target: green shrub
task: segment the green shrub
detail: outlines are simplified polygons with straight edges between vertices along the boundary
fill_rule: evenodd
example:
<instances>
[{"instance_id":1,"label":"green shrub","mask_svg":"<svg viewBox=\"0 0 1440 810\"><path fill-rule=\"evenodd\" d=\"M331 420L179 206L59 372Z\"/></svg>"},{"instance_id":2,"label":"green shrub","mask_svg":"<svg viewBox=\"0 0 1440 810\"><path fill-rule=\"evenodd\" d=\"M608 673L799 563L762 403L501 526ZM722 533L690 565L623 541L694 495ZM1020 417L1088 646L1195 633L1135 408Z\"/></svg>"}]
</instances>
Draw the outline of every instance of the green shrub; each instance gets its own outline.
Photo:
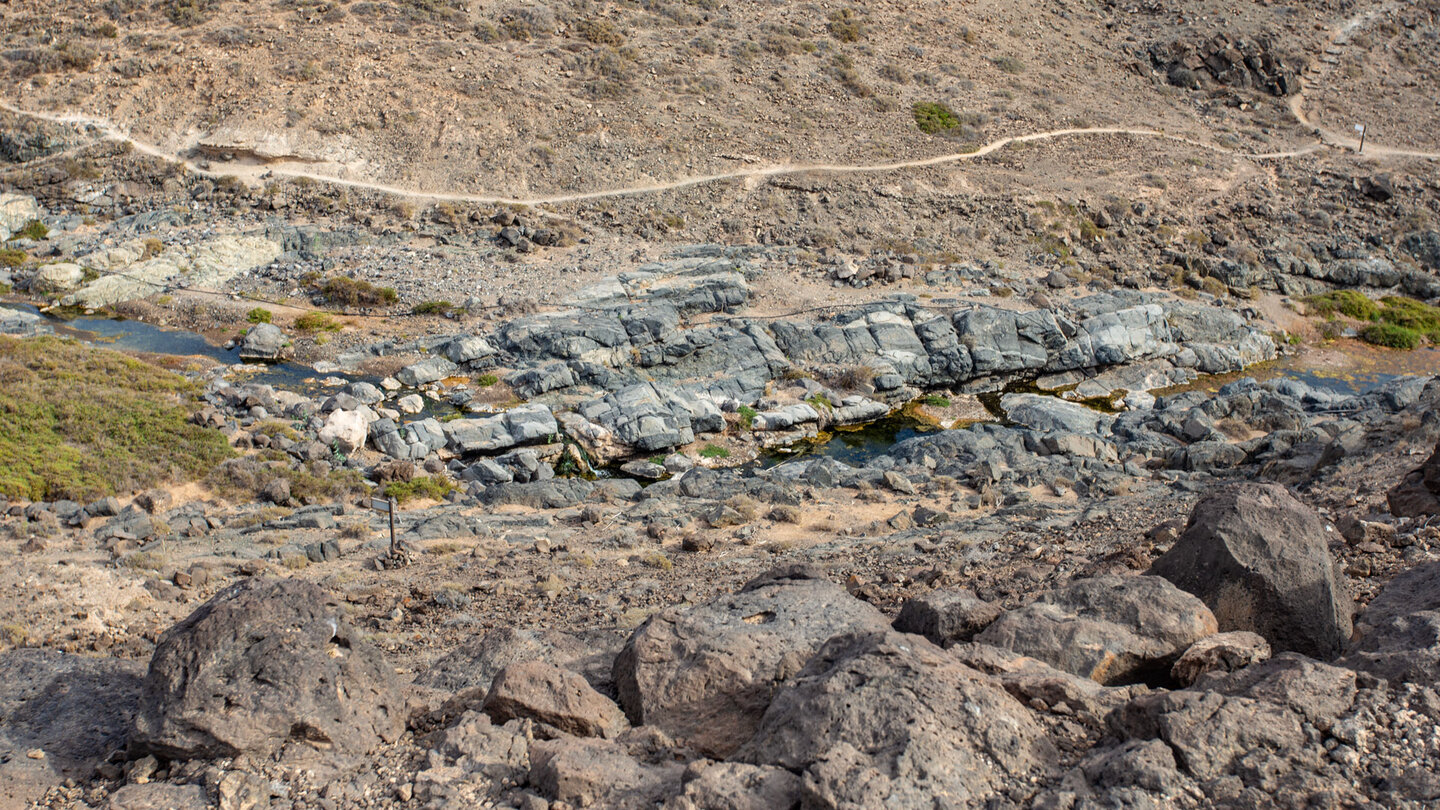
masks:
<instances>
[{"instance_id":1,"label":"green shrub","mask_svg":"<svg viewBox=\"0 0 1440 810\"><path fill-rule=\"evenodd\" d=\"M943 408L947 408L951 406L951 400L944 396L931 394L926 396L922 399L922 403L928 406Z\"/></svg>"},{"instance_id":2,"label":"green shrub","mask_svg":"<svg viewBox=\"0 0 1440 810\"><path fill-rule=\"evenodd\" d=\"M441 476L418 476L408 481L398 481L392 482L384 487L383 494L388 497L394 498L398 504L421 498L439 501L456 488L449 480Z\"/></svg>"},{"instance_id":3,"label":"green shrub","mask_svg":"<svg viewBox=\"0 0 1440 810\"><path fill-rule=\"evenodd\" d=\"M308 312L296 319L293 326L298 330L305 332L331 332L338 331L343 327L331 314L320 312Z\"/></svg>"},{"instance_id":4,"label":"green shrub","mask_svg":"<svg viewBox=\"0 0 1440 810\"><path fill-rule=\"evenodd\" d=\"M12 268L21 266L27 260L28 256L24 250L16 249L8 249L0 248L0 267L8 267Z\"/></svg>"},{"instance_id":5,"label":"green shrub","mask_svg":"<svg viewBox=\"0 0 1440 810\"><path fill-rule=\"evenodd\" d=\"M250 310L247 314L247 321L253 324L272 323L272 312L267 309L261 307L257 307Z\"/></svg>"},{"instance_id":6,"label":"green shrub","mask_svg":"<svg viewBox=\"0 0 1440 810\"><path fill-rule=\"evenodd\" d=\"M952 130L960 126L962 121L946 105L936 102L916 102L912 109L914 119L918 128L928 134L938 134Z\"/></svg>"},{"instance_id":7,"label":"green shrub","mask_svg":"<svg viewBox=\"0 0 1440 810\"><path fill-rule=\"evenodd\" d=\"M1361 339L1366 343L1398 349L1414 349L1419 345L1422 339L1422 335L1413 329L1388 323L1376 323L1365 327L1360 333Z\"/></svg>"},{"instance_id":8,"label":"green shrub","mask_svg":"<svg viewBox=\"0 0 1440 810\"><path fill-rule=\"evenodd\" d=\"M1411 298L1400 296L1388 296L1381 299L1384 306L1380 311L1378 317L1383 322L1410 329L1427 336L1433 341L1440 342L1440 309Z\"/></svg>"},{"instance_id":9,"label":"green shrub","mask_svg":"<svg viewBox=\"0 0 1440 810\"><path fill-rule=\"evenodd\" d=\"M495 385L500 381L497 375L490 373L480 375L476 379L476 383L481 387L490 387Z\"/></svg>"},{"instance_id":10,"label":"green shrub","mask_svg":"<svg viewBox=\"0 0 1440 810\"><path fill-rule=\"evenodd\" d=\"M44 223L38 220L32 220L23 227L12 235L11 239L25 238L36 241L43 240L48 237L49 229Z\"/></svg>"},{"instance_id":11,"label":"green shrub","mask_svg":"<svg viewBox=\"0 0 1440 810\"><path fill-rule=\"evenodd\" d=\"M757 413L755 408L741 404L737 410L740 425L747 430L753 428L754 419Z\"/></svg>"},{"instance_id":12,"label":"green shrub","mask_svg":"<svg viewBox=\"0 0 1440 810\"><path fill-rule=\"evenodd\" d=\"M0 337L0 495L33 500L73 499L82 501L128 490L152 487L165 481L195 479L234 454L221 433L190 424L189 417L198 392L194 382L114 352L55 337L23 339Z\"/></svg>"},{"instance_id":13,"label":"green shrub","mask_svg":"<svg viewBox=\"0 0 1440 810\"><path fill-rule=\"evenodd\" d=\"M447 316L456 312L457 308L451 302L444 300L432 300L419 303L413 308L412 313L418 315L428 315Z\"/></svg>"},{"instance_id":14,"label":"green shrub","mask_svg":"<svg viewBox=\"0 0 1440 810\"><path fill-rule=\"evenodd\" d=\"M391 305L398 300L398 292L393 287L378 287L367 281L341 276L328 278L319 290L321 297L332 306L349 307Z\"/></svg>"},{"instance_id":15,"label":"green shrub","mask_svg":"<svg viewBox=\"0 0 1440 810\"><path fill-rule=\"evenodd\" d=\"M1313 315L1329 315L1337 312L1346 316L1360 320L1374 320L1380 314L1380 306L1360 292L1353 290L1334 290L1321 294L1309 296L1304 300Z\"/></svg>"},{"instance_id":16,"label":"green shrub","mask_svg":"<svg viewBox=\"0 0 1440 810\"><path fill-rule=\"evenodd\" d=\"M727 458L731 455L728 449L712 444L707 444L700 450L699 455L704 458L715 459L720 459Z\"/></svg>"}]
</instances>

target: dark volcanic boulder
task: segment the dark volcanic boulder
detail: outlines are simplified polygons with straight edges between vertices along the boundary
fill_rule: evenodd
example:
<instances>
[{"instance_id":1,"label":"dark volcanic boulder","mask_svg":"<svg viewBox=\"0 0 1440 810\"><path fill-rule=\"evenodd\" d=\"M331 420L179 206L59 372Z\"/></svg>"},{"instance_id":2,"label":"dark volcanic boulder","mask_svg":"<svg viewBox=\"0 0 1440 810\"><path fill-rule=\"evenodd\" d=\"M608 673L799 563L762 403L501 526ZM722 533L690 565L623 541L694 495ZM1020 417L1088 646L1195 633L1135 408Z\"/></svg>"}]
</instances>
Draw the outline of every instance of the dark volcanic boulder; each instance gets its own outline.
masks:
<instances>
[{"instance_id":1,"label":"dark volcanic boulder","mask_svg":"<svg viewBox=\"0 0 1440 810\"><path fill-rule=\"evenodd\" d=\"M1392 514L1401 517L1413 517L1440 514L1440 443L1437 443L1435 451L1423 465L1407 474L1400 484L1391 489L1387 496L1388 505Z\"/></svg>"},{"instance_id":2,"label":"dark volcanic boulder","mask_svg":"<svg viewBox=\"0 0 1440 810\"><path fill-rule=\"evenodd\" d=\"M381 742L397 740L405 725L404 705L392 672L376 649L360 640L345 620L340 602L312 583L293 580L247 580L225 589L161 636L150 663L129 744L133 754L151 753L174 760L270 753L288 740L301 740L356 753L368 752Z\"/></svg>"},{"instance_id":3,"label":"dark volcanic boulder","mask_svg":"<svg viewBox=\"0 0 1440 810\"><path fill-rule=\"evenodd\" d=\"M1002 614L1003 610L1000 606L980 599L967 589L934 590L906 600L894 624L895 630L920 635L941 646L968 641Z\"/></svg>"},{"instance_id":4,"label":"dark volcanic boulder","mask_svg":"<svg viewBox=\"0 0 1440 810\"><path fill-rule=\"evenodd\" d=\"M1351 602L1335 578L1324 526L1318 515L1281 485L1248 483L1223 488L1204 496L1194 508L1185 531L1172 548L1157 560L1149 571L1200 597L1213 610L1221 631L1248 630L1262 635L1277 651L1292 650L1323 659L1335 658L1351 635Z\"/></svg>"},{"instance_id":5,"label":"dark volcanic boulder","mask_svg":"<svg viewBox=\"0 0 1440 810\"><path fill-rule=\"evenodd\" d=\"M1055 748L1030 712L991 678L984 676L920 637L892 632L855 633L831 639L775 697L755 734L736 754L736 760L782 767L801 774L805 785L802 806L821 808L924 807L984 807L989 800L1005 805L1006 793L1048 773L1056 758Z\"/></svg>"},{"instance_id":6,"label":"dark volcanic boulder","mask_svg":"<svg viewBox=\"0 0 1440 810\"><path fill-rule=\"evenodd\" d=\"M1440 563L1431 562L1408 569L1395 577L1369 605L1357 624L1357 638L1341 662L1345 666L1366 671L1393 681L1432 684L1440 679Z\"/></svg>"},{"instance_id":7,"label":"dark volcanic boulder","mask_svg":"<svg viewBox=\"0 0 1440 810\"><path fill-rule=\"evenodd\" d=\"M977 642L1010 650L1043 661L1057 668L1110 686L1166 679L1175 660L1194 642L1217 632L1216 618L1201 600L1156 576L1104 576L1078 581L1041 595L1034 603L1002 615L975 638Z\"/></svg>"},{"instance_id":8,"label":"dark volcanic boulder","mask_svg":"<svg viewBox=\"0 0 1440 810\"><path fill-rule=\"evenodd\" d=\"M781 682L798 671L819 646L831 637L849 631L888 630L888 621L879 611L830 582L793 572L789 575L769 575L747 585L744 590L689 609L667 609L651 617L632 636L615 661L615 681L621 704L634 725L653 725L711 757L724 757L753 733Z\"/></svg>"}]
</instances>

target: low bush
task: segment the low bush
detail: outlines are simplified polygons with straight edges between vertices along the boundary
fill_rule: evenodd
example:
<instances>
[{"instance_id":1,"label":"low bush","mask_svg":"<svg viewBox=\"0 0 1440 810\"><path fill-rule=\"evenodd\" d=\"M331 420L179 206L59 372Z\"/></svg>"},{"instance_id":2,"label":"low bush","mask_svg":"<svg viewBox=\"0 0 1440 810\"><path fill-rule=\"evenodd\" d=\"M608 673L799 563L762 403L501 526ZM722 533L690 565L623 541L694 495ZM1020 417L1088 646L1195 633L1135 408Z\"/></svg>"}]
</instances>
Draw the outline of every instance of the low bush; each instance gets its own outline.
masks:
<instances>
[{"instance_id":1,"label":"low bush","mask_svg":"<svg viewBox=\"0 0 1440 810\"><path fill-rule=\"evenodd\" d=\"M335 276L326 280L319 290L320 295L329 305L346 307L392 305L398 300L398 293L393 287L378 287L368 281L355 279L344 276Z\"/></svg>"},{"instance_id":2,"label":"low bush","mask_svg":"<svg viewBox=\"0 0 1440 810\"><path fill-rule=\"evenodd\" d=\"M1360 333L1361 339L1366 343L1398 349L1413 349L1420 345L1423 336L1418 331L1406 327L1388 323L1376 323L1365 327Z\"/></svg>"},{"instance_id":3,"label":"low bush","mask_svg":"<svg viewBox=\"0 0 1440 810\"><path fill-rule=\"evenodd\" d=\"M721 459L728 458L731 454L728 449L712 444L707 444L699 451L699 455L704 458L711 459Z\"/></svg>"},{"instance_id":4,"label":"low bush","mask_svg":"<svg viewBox=\"0 0 1440 810\"><path fill-rule=\"evenodd\" d=\"M175 25L181 27L191 27L205 21L215 5L214 0L166 0L164 7L167 18Z\"/></svg>"},{"instance_id":5,"label":"low bush","mask_svg":"<svg viewBox=\"0 0 1440 810\"><path fill-rule=\"evenodd\" d=\"M1310 296L1304 299L1310 313L1316 315L1326 315L1337 313L1360 320L1373 320L1379 315L1380 307L1373 301L1360 292L1353 290L1334 290L1326 293Z\"/></svg>"},{"instance_id":6,"label":"low bush","mask_svg":"<svg viewBox=\"0 0 1440 810\"><path fill-rule=\"evenodd\" d=\"M961 122L951 109L942 103L934 102L918 102L913 105L912 111L917 127L923 132L930 134L937 134L949 131L960 126Z\"/></svg>"},{"instance_id":7,"label":"low bush","mask_svg":"<svg viewBox=\"0 0 1440 810\"><path fill-rule=\"evenodd\" d=\"M420 499L441 500L456 487L449 480L441 476L417 476L408 481L394 481L384 487L383 494L395 499L397 503L404 503L411 500Z\"/></svg>"},{"instance_id":8,"label":"low bush","mask_svg":"<svg viewBox=\"0 0 1440 810\"><path fill-rule=\"evenodd\" d=\"M1014 75L1025 72L1026 67L1023 61L1015 57L1009 56L1001 56L992 59L992 63L1003 72Z\"/></svg>"},{"instance_id":9,"label":"low bush","mask_svg":"<svg viewBox=\"0 0 1440 810\"><path fill-rule=\"evenodd\" d=\"M32 220L23 227L12 235L11 240L15 239L24 238L36 241L43 240L48 237L49 229L44 223L38 220Z\"/></svg>"},{"instance_id":10,"label":"low bush","mask_svg":"<svg viewBox=\"0 0 1440 810\"><path fill-rule=\"evenodd\" d=\"M247 314L247 321L253 324L272 323L272 313L268 309L257 307L250 310Z\"/></svg>"},{"instance_id":11,"label":"low bush","mask_svg":"<svg viewBox=\"0 0 1440 810\"><path fill-rule=\"evenodd\" d=\"M432 300L419 303L413 307L412 313L418 315L427 315L448 316L456 313L457 307L449 301L443 300Z\"/></svg>"},{"instance_id":12,"label":"low bush","mask_svg":"<svg viewBox=\"0 0 1440 810\"><path fill-rule=\"evenodd\" d=\"M867 29L861 20L859 13L853 9L847 8L834 11L828 17L827 28L832 37L841 42L851 43L860 41L866 37Z\"/></svg>"},{"instance_id":13,"label":"low bush","mask_svg":"<svg viewBox=\"0 0 1440 810\"><path fill-rule=\"evenodd\" d=\"M231 459L217 465L205 476L204 481L215 493L234 501L257 500L261 491L274 479L281 478L288 480L291 498L303 504L322 503L345 498L368 490L363 474L359 470L349 469L330 470L327 466L314 462L293 467L283 458L267 461L254 455Z\"/></svg>"},{"instance_id":14,"label":"low bush","mask_svg":"<svg viewBox=\"0 0 1440 810\"><path fill-rule=\"evenodd\" d=\"M754 419L757 414L756 409L749 406L741 405L737 410L740 425L747 430L753 428Z\"/></svg>"},{"instance_id":15,"label":"low bush","mask_svg":"<svg viewBox=\"0 0 1440 810\"><path fill-rule=\"evenodd\" d=\"M582 19L575 26L575 31L583 39L594 44L618 47L624 44L625 40L623 35L613 24L606 20L590 19Z\"/></svg>"},{"instance_id":16,"label":"low bush","mask_svg":"<svg viewBox=\"0 0 1440 810\"><path fill-rule=\"evenodd\" d=\"M832 385L847 390L856 390L869 387L873 382L876 375L875 369L869 366L850 366L829 375L828 381Z\"/></svg>"},{"instance_id":17,"label":"low bush","mask_svg":"<svg viewBox=\"0 0 1440 810\"><path fill-rule=\"evenodd\" d=\"M293 324L296 329L303 332L331 332L338 331L343 327L331 314L320 312L309 312L297 318Z\"/></svg>"},{"instance_id":18,"label":"low bush","mask_svg":"<svg viewBox=\"0 0 1440 810\"><path fill-rule=\"evenodd\" d=\"M1440 309L1417 300L1400 296L1389 296L1382 298L1383 307L1379 313L1379 319L1384 322L1413 330L1427 336L1433 341L1440 342Z\"/></svg>"}]
</instances>

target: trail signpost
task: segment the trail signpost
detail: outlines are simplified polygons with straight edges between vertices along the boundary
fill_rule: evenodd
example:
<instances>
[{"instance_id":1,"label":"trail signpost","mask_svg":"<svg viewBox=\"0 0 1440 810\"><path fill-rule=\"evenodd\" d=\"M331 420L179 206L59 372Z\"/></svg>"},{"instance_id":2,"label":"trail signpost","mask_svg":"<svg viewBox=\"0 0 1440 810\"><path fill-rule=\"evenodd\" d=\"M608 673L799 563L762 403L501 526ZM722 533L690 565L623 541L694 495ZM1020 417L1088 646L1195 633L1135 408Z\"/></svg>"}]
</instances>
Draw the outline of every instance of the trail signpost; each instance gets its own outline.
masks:
<instances>
[{"instance_id":1,"label":"trail signpost","mask_svg":"<svg viewBox=\"0 0 1440 810\"><path fill-rule=\"evenodd\" d=\"M398 557L397 553L395 533L395 516L396 502L394 498L371 498L369 506L374 510L387 513L389 518L389 555L393 558Z\"/></svg>"},{"instance_id":2,"label":"trail signpost","mask_svg":"<svg viewBox=\"0 0 1440 810\"><path fill-rule=\"evenodd\" d=\"M1365 141L1366 127L1364 124L1355 124L1354 129L1360 133L1360 142L1357 150L1357 154L1363 153L1363 149Z\"/></svg>"}]
</instances>

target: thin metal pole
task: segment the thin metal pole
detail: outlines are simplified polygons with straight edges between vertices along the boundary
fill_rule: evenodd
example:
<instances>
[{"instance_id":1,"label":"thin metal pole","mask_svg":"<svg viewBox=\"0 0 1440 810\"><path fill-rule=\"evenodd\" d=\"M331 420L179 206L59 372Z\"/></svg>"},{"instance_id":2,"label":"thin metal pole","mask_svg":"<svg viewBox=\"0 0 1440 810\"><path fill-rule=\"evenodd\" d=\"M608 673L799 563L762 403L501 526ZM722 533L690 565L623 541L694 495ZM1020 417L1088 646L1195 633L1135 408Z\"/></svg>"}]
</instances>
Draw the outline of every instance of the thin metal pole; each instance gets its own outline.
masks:
<instances>
[{"instance_id":1,"label":"thin metal pole","mask_svg":"<svg viewBox=\"0 0 1440 810\"><path fill-rule=\"evenodd\" d=\"M392 557L396 556L395 522L394 516L396 505L396 501L392 496L389 500L389 508L388 512L389 516L390 552Z\"/></svg>"}]
</instances>

